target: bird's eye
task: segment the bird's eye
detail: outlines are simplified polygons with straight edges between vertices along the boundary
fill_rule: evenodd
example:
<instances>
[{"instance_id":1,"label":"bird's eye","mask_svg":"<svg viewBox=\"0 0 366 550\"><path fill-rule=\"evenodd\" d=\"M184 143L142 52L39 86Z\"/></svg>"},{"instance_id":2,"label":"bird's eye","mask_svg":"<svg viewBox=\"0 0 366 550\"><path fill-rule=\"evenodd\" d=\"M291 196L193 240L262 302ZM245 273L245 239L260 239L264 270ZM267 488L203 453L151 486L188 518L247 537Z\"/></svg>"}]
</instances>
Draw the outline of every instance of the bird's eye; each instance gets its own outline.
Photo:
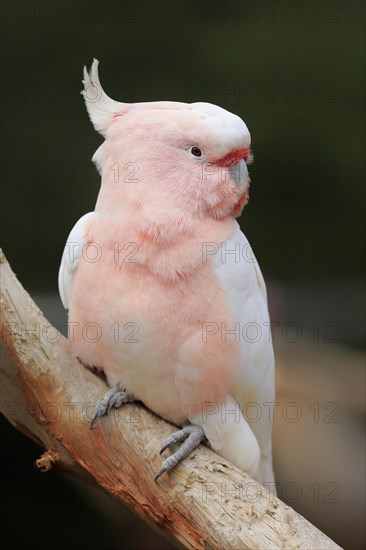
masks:
<instances>
[{"instance_id":1,"label":"bird's eye","mask_svg":"<svg viewBox=\"0 0 366 550\"><path fill-rule=\"evenodd\" d=\"M202 152L200 148L196 146L192 146L190 150L191 154L196 157L200 157L202 156Z\"/></svg>"}]
</instances>

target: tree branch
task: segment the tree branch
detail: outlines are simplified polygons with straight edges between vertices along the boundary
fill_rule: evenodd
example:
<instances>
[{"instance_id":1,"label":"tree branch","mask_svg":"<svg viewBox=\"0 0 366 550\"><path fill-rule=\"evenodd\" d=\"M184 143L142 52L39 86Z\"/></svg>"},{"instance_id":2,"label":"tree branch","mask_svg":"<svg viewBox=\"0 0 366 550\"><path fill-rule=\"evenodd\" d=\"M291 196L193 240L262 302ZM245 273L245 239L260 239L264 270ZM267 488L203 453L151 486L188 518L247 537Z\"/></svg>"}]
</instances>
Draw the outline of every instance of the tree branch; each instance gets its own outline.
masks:
<instances>
[{"instance_id":1,"label":"tree branch","mask_svg":"<svg viewBox=\"0 0 366 550\"><path fill-rule=\"evenodd\" d=\"M99 421L93 431L88 428L96 401L106 392L106 385L100 378L82 366L72 354L68 341L50 325L17 280L5 258L0 250L2 340L1 345L1 411L16 428L42 445L47 450L35 464L44 471L56 466L94 485L100 486L117 500L126 504L147 522L157 528L179 546L189 549L221 550L270 549L335 549L340 547L301 516L237 468L202 445L172 473L161 478L158 483L154 483L154 473L161 467L160 447L165 438L175 430L172 426L139 405L125 405Z\"/></svg>"}]
</instances>

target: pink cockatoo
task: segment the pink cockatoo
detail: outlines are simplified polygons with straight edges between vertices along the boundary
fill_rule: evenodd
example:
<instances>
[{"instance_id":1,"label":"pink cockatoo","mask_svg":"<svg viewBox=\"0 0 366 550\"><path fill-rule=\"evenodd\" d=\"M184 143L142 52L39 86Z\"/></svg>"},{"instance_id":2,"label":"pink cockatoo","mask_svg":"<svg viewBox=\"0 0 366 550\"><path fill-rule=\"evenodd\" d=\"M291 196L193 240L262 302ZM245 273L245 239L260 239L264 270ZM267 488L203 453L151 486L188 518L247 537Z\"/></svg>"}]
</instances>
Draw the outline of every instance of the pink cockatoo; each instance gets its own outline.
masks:
<instances>
[{"instance_id":1,"label":"pink cockatoo","mask_svg":"<svg viewBox=\"0 0 366 550\"><path fill-rule=\"evenodd\" d=\"M270 405L274 403L274 362L265 285L259 266L236 220L248 200L249 177L247 167L250 156L250 134L243 120L220 107L201 102L191 104L165 101L125 104L110 99L101 88L98 75L98 61L94 60L89 75L84 67L84 96L91 121L105 139L93 157L102 178L95 211L84 215L76 224L68 237L59 272L59 290L63 304L69 311L69 337L76 355L84 365L96 367L104 372L111 389L98 404L92 424L112 408L135 399L180 428L165 443L162 450L179 443L179 449L166 459L156 477L171 469L202 442L207 442L218 453L263 483L273 483Z\"/></svg>"}]
</instances>

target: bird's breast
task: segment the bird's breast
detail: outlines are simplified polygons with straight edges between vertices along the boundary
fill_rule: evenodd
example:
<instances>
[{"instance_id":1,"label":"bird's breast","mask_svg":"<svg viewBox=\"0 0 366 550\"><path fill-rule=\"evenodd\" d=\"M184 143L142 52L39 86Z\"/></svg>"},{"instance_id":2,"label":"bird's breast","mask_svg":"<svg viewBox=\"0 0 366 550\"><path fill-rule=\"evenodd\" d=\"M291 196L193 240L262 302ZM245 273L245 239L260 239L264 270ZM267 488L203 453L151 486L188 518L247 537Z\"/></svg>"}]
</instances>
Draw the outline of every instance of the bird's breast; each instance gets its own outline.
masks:
<instances>
[{"instance_id":1,"label":"bird's breast","mask_svg":"<svg viewBox=\"0 0 366 550\"><path fill-rule=\"evenodd\" d=\"M75 275L68 321L72 327L72 342L76 354L85 364L96 366L104 370L110 383L120 382L154 411L169 419L179 410L182 416L197 412L205 401L219 401L224 399L231 384L238 361L238 347L235 342L223 340L217 328L231 325L231 314L226 295L210 257L210 251L213 245L208 236L194 239L190 244L178 242L165 251L161 248L153 254L143 247L131 258L138 261L116 261L113 242L107 241L103 243L99 260L95 263L83 258Z\"/></svg>"}]
</instances>

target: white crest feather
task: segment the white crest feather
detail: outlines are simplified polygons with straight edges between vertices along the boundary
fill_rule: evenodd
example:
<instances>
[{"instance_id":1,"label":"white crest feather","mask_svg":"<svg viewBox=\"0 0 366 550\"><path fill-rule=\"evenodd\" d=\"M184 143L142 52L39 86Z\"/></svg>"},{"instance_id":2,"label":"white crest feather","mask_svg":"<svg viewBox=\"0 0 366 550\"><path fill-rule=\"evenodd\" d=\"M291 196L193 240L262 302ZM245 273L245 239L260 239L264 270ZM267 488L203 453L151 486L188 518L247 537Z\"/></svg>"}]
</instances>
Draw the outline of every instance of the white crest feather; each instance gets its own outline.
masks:
<instances>
[{"instance_id":1,"label":"white crest feather","mask_svg":"<svg viewBox=\"0 0 366 550\"><path fill-rule=\"evenodd\" d=\"M110 98L104 91L100 83L98 72L98 67L99 61L94 58L89 74L85 66L83 73L84 78L82 81L84 85L84 90L80 93L84 96L85 102L89 116L96 130L104 136L107 128L114 116L117 114L125 112L129 106L126 104L118 102Z\"/></svg>"}]
</instances>

